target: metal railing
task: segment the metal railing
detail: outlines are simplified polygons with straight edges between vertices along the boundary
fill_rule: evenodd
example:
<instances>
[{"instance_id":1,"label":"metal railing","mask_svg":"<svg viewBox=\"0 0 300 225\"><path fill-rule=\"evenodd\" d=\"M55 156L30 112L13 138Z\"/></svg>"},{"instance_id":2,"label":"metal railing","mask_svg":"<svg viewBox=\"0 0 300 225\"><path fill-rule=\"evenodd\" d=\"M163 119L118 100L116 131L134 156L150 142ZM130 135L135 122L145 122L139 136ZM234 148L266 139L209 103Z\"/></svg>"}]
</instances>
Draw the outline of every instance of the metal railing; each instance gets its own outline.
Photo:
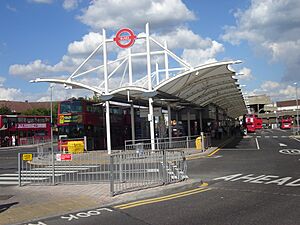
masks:
<instances>
[{"instance_id":1,"label":"metal railing","mask_svg":"<svg viewBox=\"0 0 300 225\"><path fill-rule=\"evenodd\" d=\"M293 135L300 135L300 127L296 126L292 126L292 131Z\"/></svg>"},{"instance_id":2,"label":"metal railing","mask_svg":"<svg viewBox=\"0 0 300 225\"><path fill-rule=\"evenodd\" d=\"M121 152L116 154L111 155L111 172L110 170L111 178L111 194L114 195L122 193L165 184L168 184L181 181L188 178L187 175L187 167L183 151L165 150L151 151L147 150L141 153L137 153L134 151Z\"/></svg>"},{"instance_id":3,"label":"metal railing","mask_svg":"<svg viewBox=\"0 0 300 225\"><path fill-rule=\"evenodd\" d=\"M38 144L47 143L51 142L51 140L48 136L47 138L41 137L23 137L19 138L17 145L19 146L32 145ZM57 142L57 138L54 138L54 142Z\"/></svg>"},{"instance_id":4,"label":"metal railing","mask_svg":"<svg viewBox=\"0 0 300 225\"><path fill-rule=\"evenodd\" d=\"M155 148L156 150L165 149L181 149L196 148L196 139L202 136L196 135L192 136L184 136L180 137L164 138L159 138L155 139ZM140 149L144 150L148 150L151 149L151 139L139 139L137 140L126 140L125 143L125 150L135 150L139 151ZM201 150L204 150L211 146L211 135L205 132L204 137L204 145L201 145Z\"/></svg>"},{"instance_id":5,"label":"metal railing","mask_svg":"<svg viewBox=\"0 0 300 225\"><path fill-rule=\"evenodd\" d=\"M49 150L39 150L38 152L30 153L19 153L18 160L19 165L18 176L19 186L28 185L45 185L68 184L76 184L99 183L101 182L110 183L111 187L111 194L113 195L139 189L181 181L187 178L187 168L184 153L183 151L169 150L161 150L153 151L147 150L138 153L135 151L122 151L114 153L110 155L103 151L93 151L76 154L63 154L60 152L55 152L53 161L52 154Z\"/></svg>"},{"instance_id":6,"label":"metal railing","mask_svg":"<svg viewBox=\"0 0 300 225\"><path fill-rule=\"evenodd\" d=\"M102 151L87 152L79 154L62 154L59 152L55 152L54 156L56 160L52 160L52 154L49 150L45 151L38 150L38 152L30 153L19 153L19 170L18 174L20 186L27 184L33 185L35 184L40 185L63 184L69 184L92 183L96 182L109 181L109 173L110 169L109 164L109 156ZM54 161L54 167L52 166Z\"/></svg>"}]
</instances>

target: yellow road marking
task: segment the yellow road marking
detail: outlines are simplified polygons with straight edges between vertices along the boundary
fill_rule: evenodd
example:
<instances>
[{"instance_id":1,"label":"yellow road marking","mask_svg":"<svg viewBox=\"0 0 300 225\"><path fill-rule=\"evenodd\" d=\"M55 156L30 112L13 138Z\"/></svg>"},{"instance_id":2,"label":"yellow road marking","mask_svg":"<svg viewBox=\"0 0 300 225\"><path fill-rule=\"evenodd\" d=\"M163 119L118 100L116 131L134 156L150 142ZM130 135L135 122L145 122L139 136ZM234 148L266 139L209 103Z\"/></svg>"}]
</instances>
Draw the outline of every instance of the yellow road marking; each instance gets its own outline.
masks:
<instances>
[{"instance_id":1,"label":"yellow road marking","mask_svg":"<svg viewBox=\"0 0 300 225\"><path fill-rule=\"evenodd\" d=\"M169 195L161 197L149 199L138 201L120 205L114 206L114 208L125 209L126 209L143 205L149 204L156 203L160 202L174 199L191 195L211 190L211 188L198 188L191 190Z\"/></svg>"},{"instance_id":2,"label":"yellow road marking","mask_svg":"<svg viewBox=\"0 0 300 225\"><path fill-rule=\"evenodd\" d=\"M200 187L207 187L209 184L205 182L201 184Z\"/></svg>"},{"instance_id":3,"label":"yellow road marking","mask_svg":"<svg viewBox=\"0 0 300 225\"><path fill-rule=\"evenodd\" d=\"M222 149L225 145L233 140L233 138L231 138L229 139L223 143L222 144L221 146L214 151L207 156L210 157L215 154Z\"/></svg>"},{"instance_id":4,"label":"yellow road marking","mask_svg":"<svg viewBox=\"0 0 300 225\"><path fill-rule=\"evenodd\" d=\"M186 160L190 160L204 158L210 157L215 154L222 149L225 145L231 141L232 141L233 138L231 138L222 143L222 145L208 155L206 156L201 155L203 156L186 156Z\"/></svg>"}]
</instances>

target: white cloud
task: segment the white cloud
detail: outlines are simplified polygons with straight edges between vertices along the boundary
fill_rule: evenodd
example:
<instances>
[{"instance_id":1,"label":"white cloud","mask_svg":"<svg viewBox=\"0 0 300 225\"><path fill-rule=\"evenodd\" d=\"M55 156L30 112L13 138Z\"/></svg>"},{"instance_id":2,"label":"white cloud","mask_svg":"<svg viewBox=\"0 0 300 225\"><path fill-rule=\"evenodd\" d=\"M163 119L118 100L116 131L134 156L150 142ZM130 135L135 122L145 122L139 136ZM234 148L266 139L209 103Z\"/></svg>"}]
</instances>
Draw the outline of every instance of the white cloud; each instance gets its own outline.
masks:
<instances>
[{"instance_id":1,"label":"white cloud","mask_svg":"<svg viewBox=\"0 0 300 225\"><path fill-rule=\"evenodd\" d=\"M69 55L86 54L91 53L102 41L102 35L98 33L92 32L89 33L83 36L82 40L78 41L74 41L73 43L69 44L68 49L68 53Z\"/></svg>"},{"instance_id":2,"label":"white cloud","mask_svg":"<svg viewBox=\"0 0 300 225\"><path fill-rule=\"evenodd\" d=\"M184 49L183 51L182 58L186 60L188 62L193 66L197 66L203 64L209 63L216 62L215 56L219 53L224 51L224 49L223 45L215 41L213 41L212 40L211 45L204 49L200 48L194 49Z\"/></svg>"},{"instance_id":3,"label":"white cloud","mask_svg":"<svg viewBox=\"0 0 300 225\"><path fill-rule=\"evenodd\" d=\"M4 87L4 82L5 84L6 78L1 76L0 77L0 100L9 100L20 99L18 98L22 97L21 90L19 89L12 88L8 88Z\"/></svg>"},{"instance_id":4,"label":"white cloud","mask_svg":"<svg viewBox=\"0 0 300 225\"><path fill-rule=\"evenodd\" d=\"M280 84L278 82L272 81L265 81L261 86L262 89L267 91L270 90L275 89L280 87Z\"/></svg>"},{"instance_id":5,"label":"white cloud","mask_svg":"<svg viewBox=\"0 0 300 225\"><path fill-rule=\"evenodd\" d=\"M53 88L53 93L52 100L55 101L61 101L66 100L70 98L75 97L75 98L88 96L89 97L93 95L93 93L89 91L80 89L65 89L63 85L54 85ZM47 93L41 93L33 96L29 99L27 100L41 102L50 101L51 99L51 89L49 86L46 92Z\"/></svg>"},{"instance_id":6,"label":"white cloud","mask_svg":"<svg viewBox=\"0 0 300 225\"><path fill-rule=\"evenodd\" d=\"M225 27L225 34L222 36L223 40L228 41L233 44L239 44L240 41L245 40L249 42L257 51L269 54L270 62L275 63L281 63L285 65L286 69L283 79L285 81L294 81L299 80L300 76L297 74L300 69L300 35L299 37L300 29L300 12L299 14L300 6L300 0L287 0L283 1L273 0L267 0L263 1L259 0L252 0L249 8L245 10L240 10L235 13L236 22L236 26Z\"/></svg>"},{"instance_id":7,"label":"white cloud","mask_svg":"<svg viewBox=\"0 0 300 225\"><path fill-rule=\"evenodd\" d=\"M77 8L78 6L79 0L64 0L63 4L63 8L67 10L72 10Z\"/></svg>"},{"instance_id":8,"label":"white cloud","mask_svg":"<svg viewBox=\"0 0 300 225\"><path fill-rule=\"evenodd\" d=\"M22 98L23 95L22 94L20 89L11 88L7 88L0 86L0 99L3 100L14 100Z\"/></svg>"},{"instance_id":9,"label":"white cloud","mask_svg":"<svg viewBox=\"0 0 300 225\"><path fill-rule=\"evenodd\" d=\"M269 81L264 81L259 88L249 92L249 95L252 95L265 94L271 97L273 101L284 100L290 100L295 99L296 92L296 88L293 85L281 82Z\"/></svg>"},{"instance_id":10,"label":"white cloud","mask_svg":"<svg viewBox=\"0 0 300 225\"><path fill-rule=\"evenodd\" d=\"M254 78L252 74L251 69L247 68L248 67L244 67L237 73L242 74L237 77L239 80L250 81L248 80L253 80Z\"/></svg>"},{"instance_id":11,"label":"white cloud","mask_svg":"<svg viewBox=\"0 0 300 225\"><path fill-rule=\"evenodd\" d=\"M78 17L80 21L96 30L106 28L114 30L122 27L141 28L148 22L150 23L152 27L162 28L177 25L185 21L194 20L195 16L193 12L189 10L181 0L141 0L137 1L127 0L112 0L108 1L104 0L96 0L90 3L88 8L83 11L83 15Z\"/></svg>"},{"instance_id":12,"label":"white cloud","mask_svg":"<svg viewBox=\"0 0 300 225\"><path fill-rule=\"evenodd\" d=\"M5 77L1 77L0 75L0 87L2 87L3 86L5 81L6 81L6 78Z\"/></svg>"},{"instance_id":13,"label":"white cloud","mask_svg":"<svg viewBox=\"0 0 300 225\"><path fill-rule=\"evenodd\" d=\"M50 4L54 1L52 0L27 0L31 3L46 4Z\"/></svg>"},{"instance_id":14,"label":"white cloud","mask_svg":"<svg viewBox=\"0 0 300 225\"><path fill-rule=\"evenodd\" d=\"M194 14L188 10L181 0L176 0L132 1L127 0L121 2L116 0L111 1L93 1L80 18L85 23L89 22L91 27L97 29L104 27L110 29L115 29L115 26L119 27L127 25L131 27L143 27L148 18L151 18L150 23L155 29L151 30L151 35L163 44L164 40L168 41L168 48L174 51L190 64L194 66L205 63L214 62L218 53L225 51L222 44L209 38L204 38L184 26L184 22L195 19ZM54 64L47 63L45 60L37 59L27 64L19 64L11 65L9 69L9 74L17 76L21 76L26 79L34 79L38 77L62 77L62 73L65 78L75 70L78 65L102 42L102 35L95 32L90 32L77 41L74 41L68 45L67 51L58 63ZM133 59L135 79L140 79L146 72L145 59ZM80 77L80 81L90 85L97 86L102 77L101 70L88 77ZM127 50L123 50L119 48L114 44L108 44L108 52L110 53L108 61L112 60L112 56L120 56L127 54ZM137 40L135 44L132 48L133 52L145 51L145 40ZM83 70L102 63L102 57L97 54ZM163 63L163 57L154 56L152 62L153 68L155 61ZM115 86L121 79L122 73L118 78L114 77L112 82ZM151 44L152 50L156 50L153 45ZM102 54L102 48L98 51ZM123 81L128 83L128 80ZM96 21L99 23L92 23Z\"/></svg>"},{"instance_id":15,"label":"white cloud","mask_svg":"<svg viewBox=\"0 0 300 225\"><path fill-rule=\"evenodd\" d=\"M8 4L6 6L7 9L13 12L17 12L17 9L14 7Z\"/></svg>"},{"instance_id":16,"label":"white cloud","mask_svg":"<svg viewBox=\"0 0 300 225\"><path fill-rule=\"evenodd\" d=\"M61 76L61 74L67 75L73 72L76 68L76 66L80 65L88 54L90 54L102 40L102 36L97 33L91 32L83 37L81 41L75 41L69 44L68 48L68 52L62 57L61 61L54 65L50 65L40 59L38 59L28 64L14 64L9 67L9 73L12 75L17 75L30 80L38 77L42 78L48 76Z\"/></svg>"},{"instance_id":17,"label":"white cloud","mask_svg":"<svg viewBox=\"0 0 300 225\"><path fill-rule=\"evenodd\" d=\"M26 65L19 64L11 65L8 72L13 75L20 75L24 78L29 79L33 79L38 77L55 76L61 76L62 73L66 75L72 73L75 69L102 41L102 34L91 32L82 37L81 41L75 41L69 44L67 53L62 57L61 61L54 65L50 65L40 59L38 59ZM168 48L172 50L180 49L182 52L181 57L186 61L192 65L195 66L202 64L216 61L215 56L224 50L223 45L215 41L208 38L203 38L187 28L182 27L168 33L160 34L153 34L154 38L163 43L164 39L168 41ZM114 44L110 44L108 47L108 52L116 52L119 57L127 53L127 50L122 50ZM133 52L145 51L144 41L140 40L133 46ZM90 62L86 68L90 68L101 63L102 59L103 58L98 55L91 59L95 61ZM98 51L101 55L102 48Z\"/></svg>"}]
</instances>

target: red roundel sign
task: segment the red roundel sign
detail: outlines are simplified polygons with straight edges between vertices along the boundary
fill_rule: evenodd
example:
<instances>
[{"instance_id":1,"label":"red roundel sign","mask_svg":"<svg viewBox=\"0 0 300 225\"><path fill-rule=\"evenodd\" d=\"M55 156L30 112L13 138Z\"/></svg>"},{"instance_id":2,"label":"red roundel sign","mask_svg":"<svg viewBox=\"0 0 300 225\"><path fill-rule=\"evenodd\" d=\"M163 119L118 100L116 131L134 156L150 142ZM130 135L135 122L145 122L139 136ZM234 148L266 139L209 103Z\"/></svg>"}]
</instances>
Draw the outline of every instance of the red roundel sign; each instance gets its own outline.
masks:
<instances>
[{"instance_id":1,"label":"red roundel sign","mask_svg":"<svg viewBox=\"0 0 300 225\"><path fill-rule=\"evenodd\" d=\"M126 48L131 47L134 43L136 38L137 38L134 34L132 30L128 28L124 28L122 29L121 29L116 33L116 37L114 38L113 39L120 48Z\"/></svg>"}]
</instances>

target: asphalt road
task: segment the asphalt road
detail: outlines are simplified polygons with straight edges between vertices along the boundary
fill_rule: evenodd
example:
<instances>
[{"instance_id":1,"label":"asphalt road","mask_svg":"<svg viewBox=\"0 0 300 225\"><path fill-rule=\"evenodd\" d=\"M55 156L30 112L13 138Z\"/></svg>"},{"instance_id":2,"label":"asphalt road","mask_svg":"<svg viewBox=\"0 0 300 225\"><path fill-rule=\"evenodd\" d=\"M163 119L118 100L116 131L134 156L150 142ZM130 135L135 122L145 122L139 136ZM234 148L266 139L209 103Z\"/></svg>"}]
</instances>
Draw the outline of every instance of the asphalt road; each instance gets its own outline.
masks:
<instances>
[{"instance_id":1,"label":"asphalt road","mask_svg":"<svg viewBox=\"0 0 300 225\"><path fill-rule=\"evenodd\" d=\"M34 147L21 148L15 147L17 148L13 148L5 149L6 148L0 149L0 174L11 173L18 171L18 153L36 152L38 148Z\"/></svg>"},{"instance_id":2,"label":"asphalt road","mask_svg":"<svg viewBox=\"0 0 300 225\"><path fill-rule=\"evenodd\" d=\"M209 186L188 188L164 197L104 208L95 209L42 220L39 224L139 224L159 224L168 225L181 224L233 225L237 224L250 225L278 225L293 225L300 224L300 168L299 164L300 154L300 141L288 137L289 133L279 130L261 130L242 139L237 138L214 154L214 157L194 159L188 162L189 177L196 179L203 179ZM38 224L37 221L31 224Z\"/></svg>"}]
</instances>

